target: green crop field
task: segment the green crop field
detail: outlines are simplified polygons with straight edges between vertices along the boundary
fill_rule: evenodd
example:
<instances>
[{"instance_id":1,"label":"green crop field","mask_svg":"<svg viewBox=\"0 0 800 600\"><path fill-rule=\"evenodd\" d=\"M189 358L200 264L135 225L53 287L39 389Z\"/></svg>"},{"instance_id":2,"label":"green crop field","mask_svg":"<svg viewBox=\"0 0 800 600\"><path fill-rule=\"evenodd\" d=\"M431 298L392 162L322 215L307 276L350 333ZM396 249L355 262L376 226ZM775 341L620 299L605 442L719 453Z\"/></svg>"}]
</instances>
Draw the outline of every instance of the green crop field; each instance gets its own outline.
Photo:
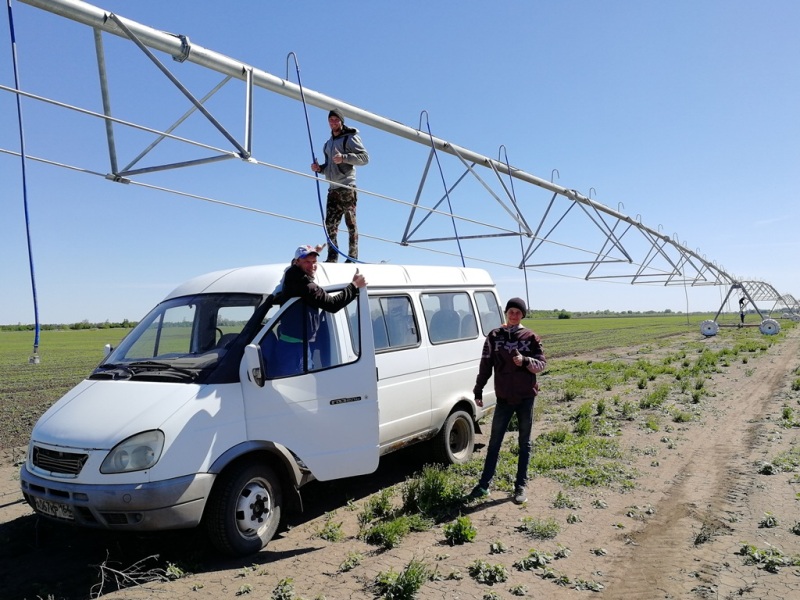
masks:
<instances>
[{"instance_id":1,"label":"green crop field","mask_svg":"<svg viewBox=\"0 0 800 600\"><path fill-rule=\"evenodd\" d=\"M33 331L0 331L0 448L16 447L27 443L30 432L37 419L50 405L90 373L103 357L105 344L117 345L130 330L120 328L114 329L48 330L41 332L38 364L29 364L33 341ZM691 315L688 324L686 315L662 315L653 316L591 317L564 319L527 319L525 324L542 336L545 350L549 359L612 348L626 348L664 342L675 336L690 336L686 339L700 339L699 323L710 315ZM760 335L757 329L750 329L754 336Z\"/></svg>"},{"instance_id":2,"label":"green crop field","mask_svg":"<svg viewBox=\"0 0 800 600\"><path fill-rule=\"evenodd\" d=\"M115 347L130 330L126 329L89 329L85 330L49 330L41 332L39 352L40 364L29 364L29 358L32 353L34 335L32 331L0 331L0 448L8 448L25 444L32 428L39 416L56 400L84 378L98 365L104 356L104 347L108 342Z\"/></svg>"},{"instance_id":3,"label":"green crop field","mask_svg":"<svg viewBox=\"0 0 800 600\"><path fill-rule=\"evenodd\" d=\"M608 348L637 346L681 334L690 333L699 335L700 324L703 320L713 318L713 314L697 315L682 315L661 315L649 316L591 317L564 319L525 319L525 325L540 335L548 358L595 351Z\"/></svg>"}]
</instances>

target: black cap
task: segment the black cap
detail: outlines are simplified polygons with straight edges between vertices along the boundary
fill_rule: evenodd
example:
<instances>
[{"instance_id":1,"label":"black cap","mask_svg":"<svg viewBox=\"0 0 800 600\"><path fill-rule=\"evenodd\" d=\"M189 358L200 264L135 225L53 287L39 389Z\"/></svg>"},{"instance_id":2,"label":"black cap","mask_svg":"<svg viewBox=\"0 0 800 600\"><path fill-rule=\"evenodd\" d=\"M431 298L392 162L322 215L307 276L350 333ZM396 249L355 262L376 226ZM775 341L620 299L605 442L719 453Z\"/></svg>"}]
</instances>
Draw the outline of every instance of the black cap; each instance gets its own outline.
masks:
<instances>
[{"instance_id":1,"label":"black cap","mask_svg":"<svg viewBox=\"0 0 800 600\"><path fill-rule=\"evenodd\" d=\"M527 315L527 309L525 301L522 298L515 297L508 300L506 304L505 310L506 314L510 308L516 308L520 310L523 314L523 316Z\"/></svg>"},{"instance_id":2,"label":"black cap","mask_svg":"<svg viewBox=\"0 0 800 600\"><path fill-rule=\"evenodd\" d=\"M334 108L329 111L329 113L328 117L336 116L342 123L343 125L345 120L342 112L337 108Z\"/></svg>"}]
</instances>

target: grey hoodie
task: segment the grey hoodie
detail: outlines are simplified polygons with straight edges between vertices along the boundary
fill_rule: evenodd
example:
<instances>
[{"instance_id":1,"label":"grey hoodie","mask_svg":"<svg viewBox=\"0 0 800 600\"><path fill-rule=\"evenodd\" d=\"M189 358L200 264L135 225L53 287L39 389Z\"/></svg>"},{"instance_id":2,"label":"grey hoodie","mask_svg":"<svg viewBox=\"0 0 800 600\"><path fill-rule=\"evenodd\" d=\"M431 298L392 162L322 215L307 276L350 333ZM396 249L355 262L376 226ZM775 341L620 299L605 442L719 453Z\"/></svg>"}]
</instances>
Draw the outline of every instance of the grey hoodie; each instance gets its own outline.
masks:
<instances>
[{"instance_id":1,"label":"grey hoodie","mask_svg":"<svg viewBox=\"0 0 800 600\"><path fill-rule=\"evenodd\" d=\"M357 129L343 126L342 132L326 141L323 150L327 162L319 167L328 181L354 187L356 183L356 166L362 166L368 164L369 156L360 139ZM338 152L343 155L343 162L337 165L331 158ZM329 186L334 189L339 186Z\"/></svg>"}]
</instances>

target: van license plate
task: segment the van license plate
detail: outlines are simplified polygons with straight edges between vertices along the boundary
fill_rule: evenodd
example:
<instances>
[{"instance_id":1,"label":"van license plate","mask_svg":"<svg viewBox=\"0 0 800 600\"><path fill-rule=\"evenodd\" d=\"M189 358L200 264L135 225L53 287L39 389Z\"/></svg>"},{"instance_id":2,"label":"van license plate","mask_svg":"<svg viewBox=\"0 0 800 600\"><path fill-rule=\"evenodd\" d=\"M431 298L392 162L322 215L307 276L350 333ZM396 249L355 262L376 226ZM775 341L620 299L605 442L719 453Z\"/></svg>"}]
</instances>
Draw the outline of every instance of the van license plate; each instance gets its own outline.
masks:
<instances>
[{"instance_id":1,"label":"van license plate","mask_svg":"<svg viewBox=\"0 0 800 600\"><path fill-rule=\"evenodd\" d=\"M37 511L58 518L68 520L73 520L74 518L72 508L68 505L54 502L35 497L34 500Z\"/></svg>"}]
</instances>

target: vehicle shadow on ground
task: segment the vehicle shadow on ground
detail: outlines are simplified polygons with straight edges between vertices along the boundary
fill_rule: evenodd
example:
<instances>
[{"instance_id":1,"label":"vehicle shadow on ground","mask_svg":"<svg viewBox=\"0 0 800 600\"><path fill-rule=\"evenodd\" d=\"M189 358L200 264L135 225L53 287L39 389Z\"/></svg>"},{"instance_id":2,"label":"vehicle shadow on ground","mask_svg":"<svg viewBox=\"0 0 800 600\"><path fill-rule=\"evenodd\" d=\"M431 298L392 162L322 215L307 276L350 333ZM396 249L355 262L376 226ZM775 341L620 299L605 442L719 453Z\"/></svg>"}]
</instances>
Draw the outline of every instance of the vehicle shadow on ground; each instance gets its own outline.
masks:
<instances>
[{"instance_id":1,"label":"vehicle shadow on ground","mask_svg":"<svg viewBox=\"0 0 800 600\"><path fill-rule=\"evenodd\" d=\"M294 550L289 552L271 552L269 546L257 555L240 558L221 557L209 544L202 529L144 534L124 534L113 532L79 529L42 519L35 515L28 515L0 525L0 589L3 597L10 600L52 597L56 600L84 600L118 590L113 577L115 571L126 571L141 561L138 571L159 573L171 563L188 572L199 573L242 568L272 562L311 551L315 548ZM350 502L356 502L385 488L402 482L420 471L431 459L429 444L420 444L396 452L382 458L377 470L372 474L327 482L312 482L302 489L304 512L287 514L279 536L288 528L297 527L331 511L345 507Z\"/></svg>"}]
</instances>

